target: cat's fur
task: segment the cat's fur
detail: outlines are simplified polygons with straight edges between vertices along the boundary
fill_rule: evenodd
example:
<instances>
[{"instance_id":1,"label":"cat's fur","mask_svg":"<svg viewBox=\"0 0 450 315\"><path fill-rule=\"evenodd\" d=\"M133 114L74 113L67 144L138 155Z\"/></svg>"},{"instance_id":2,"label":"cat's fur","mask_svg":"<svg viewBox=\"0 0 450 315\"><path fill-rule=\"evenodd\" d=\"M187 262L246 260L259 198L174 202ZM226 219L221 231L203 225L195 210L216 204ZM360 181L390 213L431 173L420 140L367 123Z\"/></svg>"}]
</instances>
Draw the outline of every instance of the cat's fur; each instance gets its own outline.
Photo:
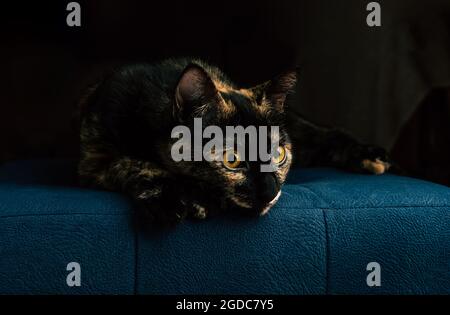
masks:
<instances>
[{"instance_id":1,"label":"cat's fur","mask_svg":"<svg viewBox=\"0 0 450 315\"><path fill-rule=\"evenodd\" d=\"M332 166L360 172L383 173L389 166L384 150L363 145L342 132L317 127L295 114L286 114L285 99L296 83L296 71L286 72L272 80L250 89L239 89L217 68L198 60L178 59L164 61L153 65L143 64L123 67L106 76L102 81L89 90L81 102L82 113L81 134L81 158L79 164L79 175L82 183L89 186L124 192L136 202L139 213L159 222L176 222L188 215L203 218L215 211L233 210L243 213L258 214L265 213L275 203L293 160L304 166ZM260 173L259 162L249 162L237 170L230 170L220 162L174 162L169 152L175 139L171 139L172 128L181 124L192 127L194 117L202 117L204 127L209 125L226 126L280 126L280 145L286 149L286 161L273 173Z\"/></svg>"}]
</instances>

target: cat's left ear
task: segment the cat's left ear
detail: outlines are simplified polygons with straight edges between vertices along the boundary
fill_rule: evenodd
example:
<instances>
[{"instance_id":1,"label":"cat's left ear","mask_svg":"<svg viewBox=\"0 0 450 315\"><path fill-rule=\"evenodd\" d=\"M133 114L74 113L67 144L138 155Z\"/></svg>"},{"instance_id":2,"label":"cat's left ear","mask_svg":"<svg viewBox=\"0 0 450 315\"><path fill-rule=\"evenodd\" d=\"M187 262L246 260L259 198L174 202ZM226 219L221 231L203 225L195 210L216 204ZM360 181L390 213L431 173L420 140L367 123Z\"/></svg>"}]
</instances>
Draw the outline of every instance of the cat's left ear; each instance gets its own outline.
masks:
<instances>
[{"instance_id":1,"label":"cat's left ear","mask_svg":"<svg viewBox=\"0 0 450 315\"><path fill-rule=\"evenodd\" d=\"M280 110L283 109L286 98L289 93L292 92L296 85L297 79L298 71L299 70L296 69L292 70L286 71L259 87L255 88L258 93L263 92L263 95L259 94L263 97L269 102L271 106Z\"/></svg>"}]
</instances>

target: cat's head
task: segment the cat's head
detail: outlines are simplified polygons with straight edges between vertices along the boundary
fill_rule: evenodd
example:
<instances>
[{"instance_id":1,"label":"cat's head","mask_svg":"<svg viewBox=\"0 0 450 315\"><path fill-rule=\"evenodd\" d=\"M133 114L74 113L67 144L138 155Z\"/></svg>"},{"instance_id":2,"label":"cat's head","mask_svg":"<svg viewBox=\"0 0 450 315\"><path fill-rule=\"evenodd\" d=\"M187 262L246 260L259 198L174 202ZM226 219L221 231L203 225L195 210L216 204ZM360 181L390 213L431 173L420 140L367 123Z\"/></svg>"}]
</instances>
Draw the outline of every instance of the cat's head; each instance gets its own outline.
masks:
<instances>
[{"instance_id":1,"label":"cat's head","mask_svg":"<svg viewBox=\"0 0 450 315\"><path fill-rule=\"evenodd\" d=\"M296 82L296 71L285 72L272 80L252 88L244 89L237 88L223 77L217 69L197 63L193 63L186 67L179 80L175 93L175 100L173 110L174 119L194 131L194 118L202 118L202 131L209 126L215 126L220 128L224 137L227 133L227 126L242 126L245 130L250 131L247 127L255 128L257 139L245 136L244 157L240 155L237 147L232 148L224 146L223 150L207 149L221 159L209 161L183 161L175 164L179 171L203 183L212 190L219 191L225 201L226 207L253 214L265 214L277 201L281 193L281 188L285 180L292 161L291 144L284 124L285 100L287 95L293 88ZM274 156L268 161L263 159L260 153L261 148L265 148L266 153L270 153L270 146L274 139L279 144L274 147ZM266 165L271 162L274 167L271 171L262 171L262 165ZM258 150L256 160L249 158L256 146ZM278 134L271 133L274 129L270 127L278 127ZM266 128L267 133L263 134L261 127ZM210 139L202 139L204 144ZM267 146L261 146L265 140ZM243 139L235 139L238 143Z\"/></svg>"}]
</instances>

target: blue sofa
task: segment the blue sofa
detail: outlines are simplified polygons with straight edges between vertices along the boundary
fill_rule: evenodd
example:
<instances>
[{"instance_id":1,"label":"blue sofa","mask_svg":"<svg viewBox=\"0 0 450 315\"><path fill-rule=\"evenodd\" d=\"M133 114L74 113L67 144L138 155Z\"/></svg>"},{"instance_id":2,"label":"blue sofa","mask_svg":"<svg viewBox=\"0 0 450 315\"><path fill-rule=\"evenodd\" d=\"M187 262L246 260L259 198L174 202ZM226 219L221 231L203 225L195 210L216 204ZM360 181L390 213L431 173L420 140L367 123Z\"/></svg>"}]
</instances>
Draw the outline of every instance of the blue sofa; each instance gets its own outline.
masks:
<instances>
[{"instance_id":1,"label":"blue sofa","mask_svg":"<svg viewBox=\"0 0 450 315\"><path fill-rule=\"evenodd\" d=\"M0 167L0 294L373 294L450 294L450 188L415 179L390 175L375 176L351 174L332 169L315 169L293 170L279 202L266 217L255 219L220 217L204 221L188 221L171 230L141 233L134 228L129 201L118 193L81 189L75 185L75 164L70 161L55 160L13 161ZM69 286L67 264L77 262L80 267L80 286ZM367 268L370 262L378 263L379 286L369 286L366 279L374 269Z\"/></svg>"}]
</instances>

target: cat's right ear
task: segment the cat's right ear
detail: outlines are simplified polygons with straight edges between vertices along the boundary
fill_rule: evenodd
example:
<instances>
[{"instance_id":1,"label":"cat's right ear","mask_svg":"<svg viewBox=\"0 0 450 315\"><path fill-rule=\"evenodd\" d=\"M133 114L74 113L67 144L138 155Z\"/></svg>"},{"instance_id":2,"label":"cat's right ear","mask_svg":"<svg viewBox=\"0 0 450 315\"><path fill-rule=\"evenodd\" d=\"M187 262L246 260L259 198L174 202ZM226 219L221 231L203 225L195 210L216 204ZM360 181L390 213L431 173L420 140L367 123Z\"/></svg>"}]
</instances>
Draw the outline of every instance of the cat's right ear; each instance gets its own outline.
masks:
<instances>
[{"instance_id":1,"label":"cat's right ear","mask_svg":"<svg viewBox=\"0 0 450 315\"><path fill-rule=\"evenodd\" d=\"M174 117L181 122L185 121L189 117L193 117L195 114L195 110L208 105L219 94L214 83L206 71L200 66L196 64L190 64L184 70L178 82L175 93L175 102L173 110Z\"/></svg>"}]
</instances>

